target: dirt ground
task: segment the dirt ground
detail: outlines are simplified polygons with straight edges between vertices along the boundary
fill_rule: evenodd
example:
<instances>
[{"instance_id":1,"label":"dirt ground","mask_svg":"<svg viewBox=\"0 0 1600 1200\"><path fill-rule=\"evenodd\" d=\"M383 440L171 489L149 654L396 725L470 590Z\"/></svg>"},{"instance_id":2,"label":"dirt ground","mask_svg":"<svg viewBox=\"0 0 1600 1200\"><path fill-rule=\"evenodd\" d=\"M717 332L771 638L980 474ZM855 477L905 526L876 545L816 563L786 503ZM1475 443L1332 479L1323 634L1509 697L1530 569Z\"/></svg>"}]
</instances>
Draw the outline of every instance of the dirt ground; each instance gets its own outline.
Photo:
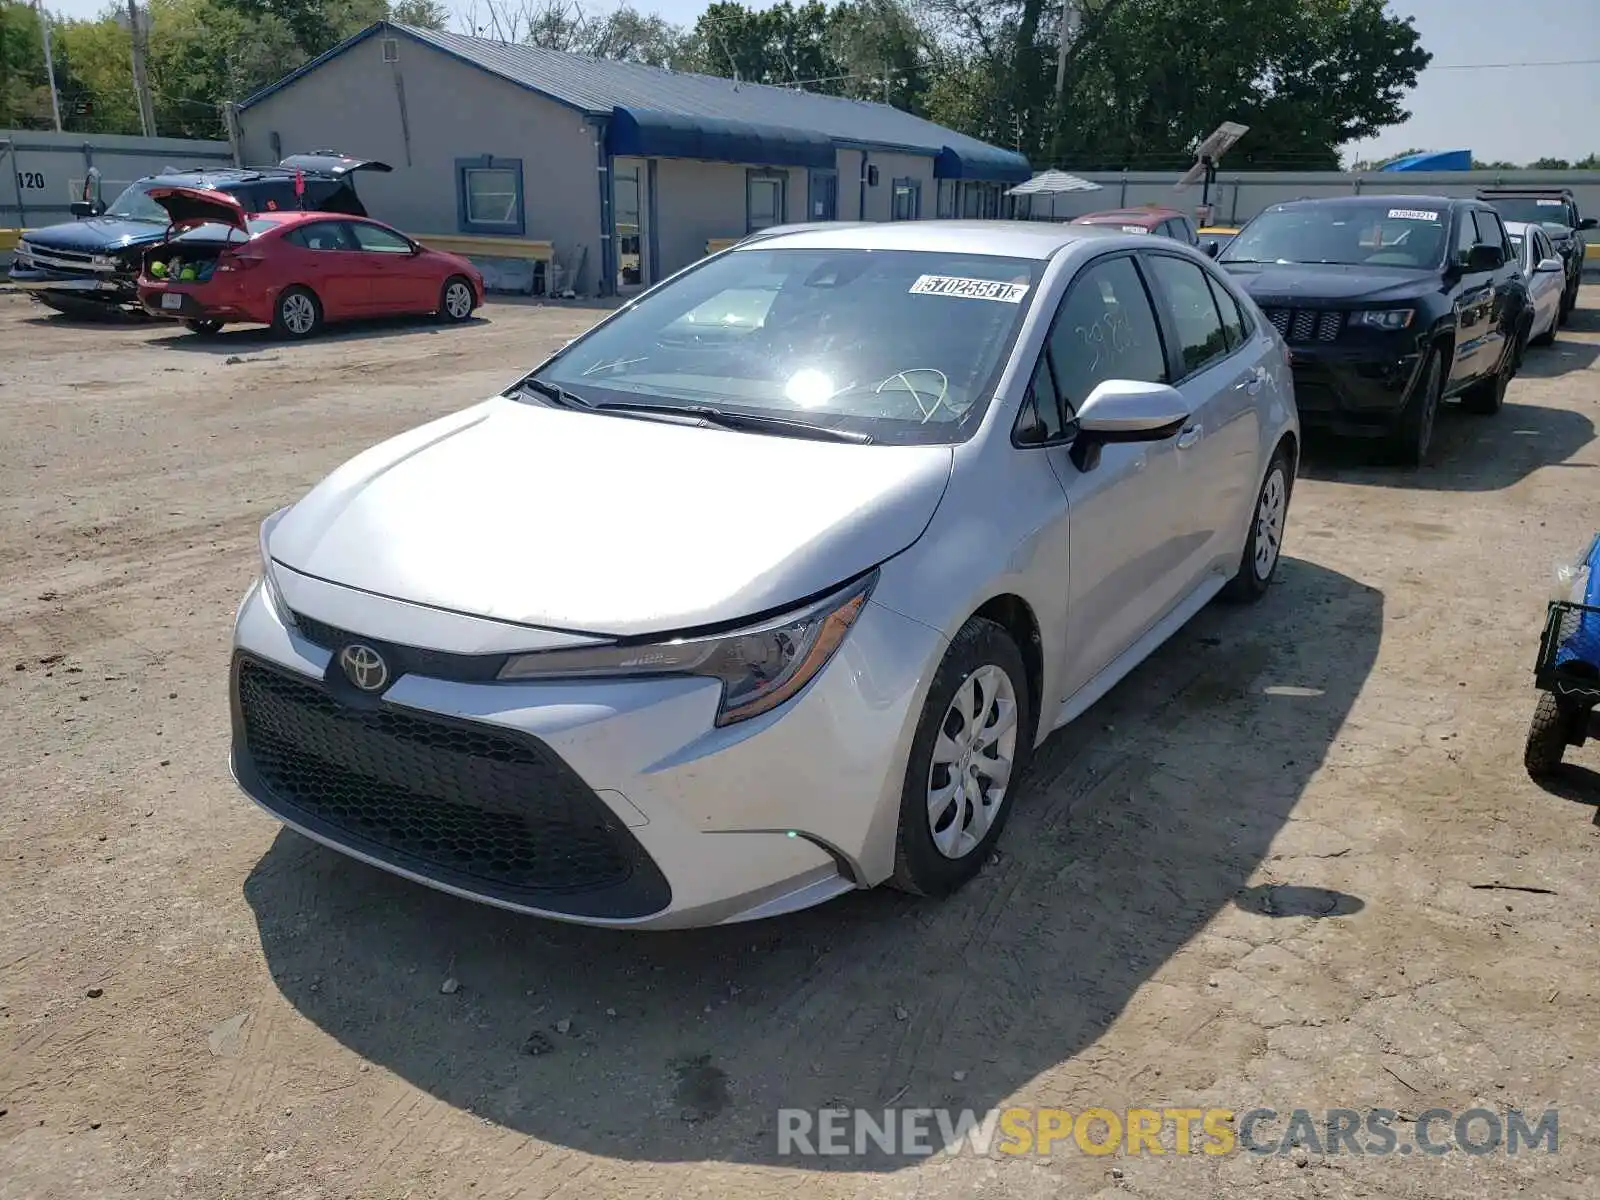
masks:
<instances>
[{"instance_id":1,"label":"dirt ground","mask_svg":"<svg viewBox=\"0 0 1600 1200\"><path fill-rule=\"evenodd\" d=\"M1038 756L996 864L946 904L872 892L778 921L688 934L617 935L516 918L397 880L281 831L228 781L225 677L231 616L255 569L257 523L361 447L488 394L594 319L593 310L498 303L467 327L380 326L287 347L249 330L207 341L161 327L85 328L0 296L0 1136L0 1197L184 1198L953 1197L1584 1197L1600 1195L1596 775L1576 767L1550 792L1521 770L1532 664L1552 567L1596 532L1600 489L1600 288L1590 288L1569 332L1529 359L1497 418L1445 414L1433 464L1414 474L1369 466L1347 448L1313 450L1294 496L1282 580L1259 608L1209 610ZM778 1108L910 1106L1393 1108L1402 1139L1425 1109L1559 1110L1559 1152L1426 1157L1141 1155L996 1158L797 1160L776 1154Z\"/></svg>"}]
</instances>

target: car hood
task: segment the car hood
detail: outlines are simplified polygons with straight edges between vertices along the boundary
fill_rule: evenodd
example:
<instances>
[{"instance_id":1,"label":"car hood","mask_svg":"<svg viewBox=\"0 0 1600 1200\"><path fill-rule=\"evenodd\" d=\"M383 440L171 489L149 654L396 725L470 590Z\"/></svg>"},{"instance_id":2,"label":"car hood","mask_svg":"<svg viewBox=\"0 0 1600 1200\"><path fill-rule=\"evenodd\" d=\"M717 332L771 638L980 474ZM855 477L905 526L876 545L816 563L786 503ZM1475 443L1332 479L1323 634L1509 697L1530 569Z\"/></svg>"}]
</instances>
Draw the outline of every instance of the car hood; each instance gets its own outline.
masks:
<instances>
[{"instance_id":1,"label":"car hood","mask_svg":"<svg viewBox=\"0 0 1600 1200\"><path fill-rule=\"evenodd\" d=\"M1440 290L1439 276L1432 271L1317 264L1255 264L1222 262L1222 266L1249 295L1261 305L1291 306L1305 301L1363 303L1410 300Z\"/></svg>"},{"instance_id":2,"label":"car hood","mask_svg":"<svg viewBox=\"0 0 1600 1200\"><path fill-rule=\"evenodd\" d=\"M291 508L271 532L268 550L274 560L293 570L351 588L453 611L546 628L619 636L661 633L731 622L782 609L866 571L914 543L929 523L948 481L954 452L950 446L897 447L832 443L560 410L498 398L380 444L342 466Z\"/></svg>"},{"instance_id":3,"label":"car hood","mask_svg":"<svg viewBox=\"0 0 1600 1200\"><path fill-rule=\"evenodd\" d=\"M75 251L86 253L107 253L132 245L158 241L167 235L165 223L98 216L51 226L25 230L22 236L31 244L42 248Z\"/></svg>"}]
</instances>

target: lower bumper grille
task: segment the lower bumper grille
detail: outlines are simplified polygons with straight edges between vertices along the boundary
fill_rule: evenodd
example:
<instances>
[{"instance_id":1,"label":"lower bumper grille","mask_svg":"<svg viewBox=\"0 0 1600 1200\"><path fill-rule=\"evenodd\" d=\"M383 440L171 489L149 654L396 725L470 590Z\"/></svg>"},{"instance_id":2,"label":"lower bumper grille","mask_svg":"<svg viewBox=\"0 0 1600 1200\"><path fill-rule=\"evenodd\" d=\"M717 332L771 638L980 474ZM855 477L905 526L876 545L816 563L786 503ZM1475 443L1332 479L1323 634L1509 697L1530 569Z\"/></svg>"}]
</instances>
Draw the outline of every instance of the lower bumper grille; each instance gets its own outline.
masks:
<instances>
[{"instance_id":1,"label":"lower bumper grille","mask_svg":"<svg viewBox=\"0 0 1600 1200\"><path fill-rule=\"evenodd\" d=\"M665 878L603 802L559 757L534 738L384 706L356 707L335 698L319 684L242 656L234 670L235 755L241 783L270 809L308 831L409 874L502 902L590 916L639 917L665 908L671 897Z\"/></svg>"}]
</instances>

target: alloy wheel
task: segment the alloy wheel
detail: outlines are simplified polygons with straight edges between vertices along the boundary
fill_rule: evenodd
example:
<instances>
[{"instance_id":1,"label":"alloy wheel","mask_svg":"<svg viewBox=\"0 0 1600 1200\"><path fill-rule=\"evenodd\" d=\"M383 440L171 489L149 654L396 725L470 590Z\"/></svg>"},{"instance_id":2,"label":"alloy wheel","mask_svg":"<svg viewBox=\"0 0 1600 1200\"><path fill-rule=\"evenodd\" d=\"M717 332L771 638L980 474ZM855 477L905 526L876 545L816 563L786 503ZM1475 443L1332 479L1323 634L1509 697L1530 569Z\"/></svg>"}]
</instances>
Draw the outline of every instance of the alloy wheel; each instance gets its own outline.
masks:
<instances>
[{"instance_id":1,"label":"alloy wheel","mask_svg":"<svg viewBox=\"0 0 1600 1200\"><path fill-rule=\"evenodd\" d=\"M985 665L972 672L958 688L948 708L934 744L927 790L927 817L934 846L946 859L961 859L982 842L1003 806L1016 754L1018 704L1014 686L1008 674L996 665Z\"/></svg>"},{"instance_id":2,"label":"alloy wheel","mask_svg":"<svg viewBox=\"0 0 1600 1200\"><path fill-rule=\"evenodd\" d=\"M300 293L294 293L284 297L281 303L281 313L285 327L294 335L304 335L310 332L315 325L316 317L315 307L310 297Z\"/></svg>"},{"instance_id":3,"label":"alloy wheel","mask_svg":"<svg viewBox=\"0 0 1600 1200\"><path fill-rule=\"evenodd\" d=\"M457 320L463 320L471 313L473 299L471 291L468 285L458 280L450 284L445 291L444 302L448 315Z\"/></svg>"}]
</instances>

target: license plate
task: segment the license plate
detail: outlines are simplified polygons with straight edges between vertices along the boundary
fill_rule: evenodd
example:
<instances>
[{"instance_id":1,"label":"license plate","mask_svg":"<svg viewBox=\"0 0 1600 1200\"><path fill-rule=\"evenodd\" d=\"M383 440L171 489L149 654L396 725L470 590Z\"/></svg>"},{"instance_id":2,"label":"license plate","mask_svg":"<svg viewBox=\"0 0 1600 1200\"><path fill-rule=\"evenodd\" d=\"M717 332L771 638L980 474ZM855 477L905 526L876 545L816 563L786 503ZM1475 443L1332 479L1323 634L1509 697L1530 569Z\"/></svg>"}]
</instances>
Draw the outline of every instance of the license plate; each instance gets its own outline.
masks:
<instances>
[{"instance_id":1,"label":"license plate","mask_svg":"<svg viewBox=\"0 0 1600 1200\"><path fill-rule=\"evenodd\" d=\"M162 295L161 307L164 309L176 310L181 308L183 300L182 294L168 292Z\"/></svg>"}]
</instances>

